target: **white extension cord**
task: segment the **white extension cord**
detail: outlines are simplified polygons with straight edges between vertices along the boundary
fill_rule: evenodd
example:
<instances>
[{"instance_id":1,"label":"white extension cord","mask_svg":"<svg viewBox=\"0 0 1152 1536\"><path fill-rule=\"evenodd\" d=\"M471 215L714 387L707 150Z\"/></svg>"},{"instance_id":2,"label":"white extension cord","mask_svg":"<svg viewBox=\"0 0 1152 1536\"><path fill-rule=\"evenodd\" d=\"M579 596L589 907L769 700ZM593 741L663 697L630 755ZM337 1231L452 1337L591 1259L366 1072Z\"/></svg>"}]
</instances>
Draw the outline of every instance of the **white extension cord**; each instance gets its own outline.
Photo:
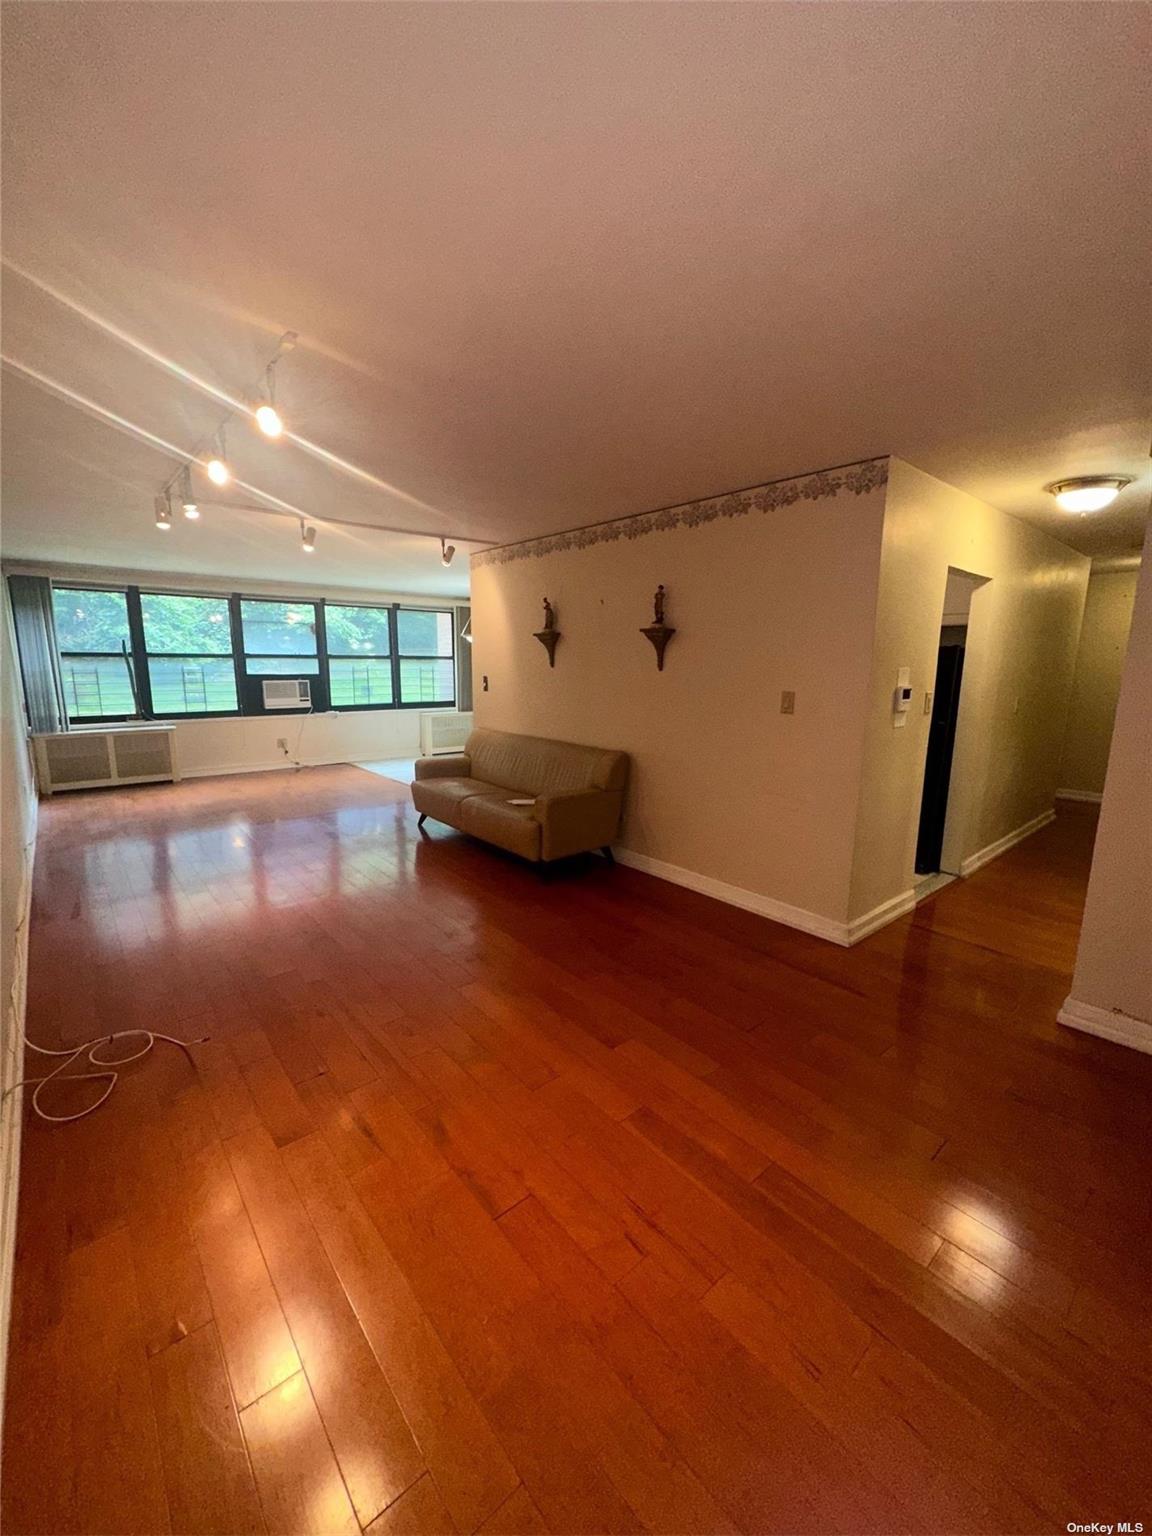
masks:
<instances>
[{"instance_id":1,"label":"white extension cord","mask_svg":"<svg viewBox=\"0 0 1152 1536\"><path fill-rule=\"evenodd\" d=\"M206 1036L189 1041L145 1029L130 1029L105 1035L71 1048L52 1050L37 1045L25 1037L25 1043L32 1050L43 1056L63 1058L58 1066L42 1078L26 1078L7 1091L13 1093L17 1087L35 1085L31 1098L33 1110L41 1119L51 1123L66 1123L84 1118L100 1107L113 1092L120 1075L117 1069L148 1054L158 1040L170 1043L181 1049L192 1063L191 1045L207 1042L210 1037ZM78 1112L66 1115L51 1115L40 1105L40 1095L50 1083L90 1081L108 1080L105 1090L94 1102ZM141 1037L144 1043L140 1048L120 1057L110 1060L96 1053L116 1040ZM93 1072L69 1073L65 1070L86 1052L89 1065L103 1069Z\"/></svg>"}]
</instances>

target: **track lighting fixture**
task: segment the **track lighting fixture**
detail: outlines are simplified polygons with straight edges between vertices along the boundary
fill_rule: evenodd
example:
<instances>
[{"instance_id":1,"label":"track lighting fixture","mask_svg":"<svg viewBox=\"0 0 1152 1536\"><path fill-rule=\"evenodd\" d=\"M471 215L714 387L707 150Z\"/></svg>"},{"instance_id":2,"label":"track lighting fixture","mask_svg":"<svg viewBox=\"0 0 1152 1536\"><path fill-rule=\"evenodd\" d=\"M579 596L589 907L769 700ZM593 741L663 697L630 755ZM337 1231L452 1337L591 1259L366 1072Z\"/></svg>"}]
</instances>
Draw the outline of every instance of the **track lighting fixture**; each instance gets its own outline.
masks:
<instances>
[{"instance_id":1,"label":"track lighting fixture","mask_svg":"<svg viewBox=\"0 0 1152 1536\"><path fill-rule=\"evenodd\" d=\"M441 546L441 558L443 566L448 567L451 563L456 552L455 546L448 544L442 536L440 540Z\"/></svg>"},{"instance_id":2,"label":"track lighting fixture","mask_svg":"<svg viewBox=\"0 0 1152 1536\"><path fill-rule=\"evenodd\" d=\"M206 465L206 471L209 479L216 485L222 487L228 484L231 478L230 471L224 457L225 447L224 426L219 431L213 446L214 450Z\"/></svg>"},{"instance_id":3,"label":"track lighting fixture","mask_svg":"<svg viewBox=\"0 0 1152 1536\"><path fill-rule=\"evenodd\" d=\"M157 528L163 531L171 530L172 523L172 516L171 507L167 495L156 495L154 502L155 520Z\"/></svg>"},{"instance_id":4,"label":"track lighting fixture","mask_svg":"<svg viewBox=\"0 0 1152 1536\"><path fill-rule=\"evenodd\" d=\"M1122 489L1131 482L1128 478L1113 476L1083 476L1055 482L1046 488L1055 497L1058 504L1065 511L1083 514L1098 511L1111 504Z\"/></svg>"},{"instance_id":5,"label":"track lighting fixture","mask_svg":"<svg viewBox=\"0 0 1152 1536\"><path fill-rule=\"evenodd\" d=\"M301 536L302 548L305 553L313 553L315 550L316 536L316 528L301 521Z\"/></svg>"},{"instance_id":6,"label":"track lighting fixture","mask_svg":"<svg viewBox=\"0 0 1152 1536\"><path fill-rule=\"evenodd\" d=\"M269 438L277 438L283 433L283 422L275 406L275 371L277 358L266 367L264 393L257 400L254 411L255 421L262 432Z\"/></svg>"},{"instance_id":7,"label":"track lighting fixture","mask_svg":"<svg viewBox=\"0 0 1152 1536\"><path fill-rule=\"evenodd\" d=\"M181 485L180 496L183 513L186 518L192 520L198 519L200 515L199 508L192 489L190 466L186 464L181 473Z\"/></svg>"}]
</instances>

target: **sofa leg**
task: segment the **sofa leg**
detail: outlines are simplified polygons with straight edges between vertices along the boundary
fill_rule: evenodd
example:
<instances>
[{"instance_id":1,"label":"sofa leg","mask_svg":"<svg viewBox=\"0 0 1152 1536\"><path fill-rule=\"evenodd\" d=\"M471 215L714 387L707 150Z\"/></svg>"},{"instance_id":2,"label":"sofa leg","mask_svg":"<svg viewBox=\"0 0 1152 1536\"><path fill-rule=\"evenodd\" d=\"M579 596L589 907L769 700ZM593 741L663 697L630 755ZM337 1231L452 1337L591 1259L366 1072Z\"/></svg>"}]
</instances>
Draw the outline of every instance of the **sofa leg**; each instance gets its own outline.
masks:
<instances>
[{"instance_id":1,"label":"sofa leg","mask_svg":"<svg viewBox=\"0 0 1152 1536\"><path fill-rule=\"evenodd\" d=\"M425 814L421 813L418 819L418 829L422 829L427 818Z\"/></svg>"},{"instance_id":2,"label":"sofa leg","mask_svg":"<svg viewBox=\"0 0 1152 1536\"><path fill-rule=\"evenodd\" d=\"M608 863L614 865L615 863L614 855L610 846L604 845L601 850L602 854Z\"/></svg>"}]
</instances>

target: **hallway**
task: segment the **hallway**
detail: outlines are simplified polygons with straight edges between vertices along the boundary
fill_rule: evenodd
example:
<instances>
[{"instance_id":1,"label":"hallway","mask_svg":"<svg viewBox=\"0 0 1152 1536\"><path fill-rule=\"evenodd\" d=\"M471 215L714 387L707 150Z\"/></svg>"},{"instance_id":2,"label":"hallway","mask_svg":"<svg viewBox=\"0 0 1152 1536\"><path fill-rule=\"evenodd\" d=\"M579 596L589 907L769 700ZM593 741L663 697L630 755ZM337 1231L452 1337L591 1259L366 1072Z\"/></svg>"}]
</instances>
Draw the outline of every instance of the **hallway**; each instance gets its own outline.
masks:
<instances>
[{"instance_id":1,"label":"hallway","mask_svg":"<svg viewBox=\"0 0 1152 1536\"><path fill-rule=\"evenodd\" d=\"M1062 804L1055 823L849 951L621 867L590 860L542 886L530 869L439 827L420 837L405 785L348 766L65 796L43 804L34 899L28 1033L49 1046L135 1026L207 1039L186 1058L167 1044L130 1068L97 1114L66 1126L27 1119L4 1451L4 1530L28 1532L815 1532L1053 1532L1076 1520L1150 1520L1152 1059L1061 1028L1090 856L1095 812Z\"/></svg>"}]
</instances>

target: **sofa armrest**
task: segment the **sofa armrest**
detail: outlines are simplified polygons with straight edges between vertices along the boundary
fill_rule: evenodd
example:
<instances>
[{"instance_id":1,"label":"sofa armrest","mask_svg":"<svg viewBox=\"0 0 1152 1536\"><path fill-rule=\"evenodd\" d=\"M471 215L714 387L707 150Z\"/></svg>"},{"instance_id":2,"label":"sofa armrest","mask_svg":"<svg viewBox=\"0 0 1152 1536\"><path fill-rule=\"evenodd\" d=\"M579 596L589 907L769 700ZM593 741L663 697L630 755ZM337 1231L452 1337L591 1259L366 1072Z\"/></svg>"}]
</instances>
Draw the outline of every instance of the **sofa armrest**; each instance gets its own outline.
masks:
<instances>
[{"instance_id":1,"label":"sofa armrest","mask_svg":"<svg viewBox=\"0 0 1152 1536\"><path fill-rule=\"evenodd\" d=\"M542 859L548 860L609 846L618 834L623 801L622 792L593 789L538 797L532 814L542 827Z\"/></svg>"},{"instance_id":2,"label":"sofa armrest","mask_svg":"<svg viewBox=\"0 0 1152 1536\"><path fill-rule=\"evenodd\" d=\"M418 758L415 763L415 779L420 780L450 777L471 777L471 758L466 754L452 754L433 757Z\"/></svg>"}]
</instances>

